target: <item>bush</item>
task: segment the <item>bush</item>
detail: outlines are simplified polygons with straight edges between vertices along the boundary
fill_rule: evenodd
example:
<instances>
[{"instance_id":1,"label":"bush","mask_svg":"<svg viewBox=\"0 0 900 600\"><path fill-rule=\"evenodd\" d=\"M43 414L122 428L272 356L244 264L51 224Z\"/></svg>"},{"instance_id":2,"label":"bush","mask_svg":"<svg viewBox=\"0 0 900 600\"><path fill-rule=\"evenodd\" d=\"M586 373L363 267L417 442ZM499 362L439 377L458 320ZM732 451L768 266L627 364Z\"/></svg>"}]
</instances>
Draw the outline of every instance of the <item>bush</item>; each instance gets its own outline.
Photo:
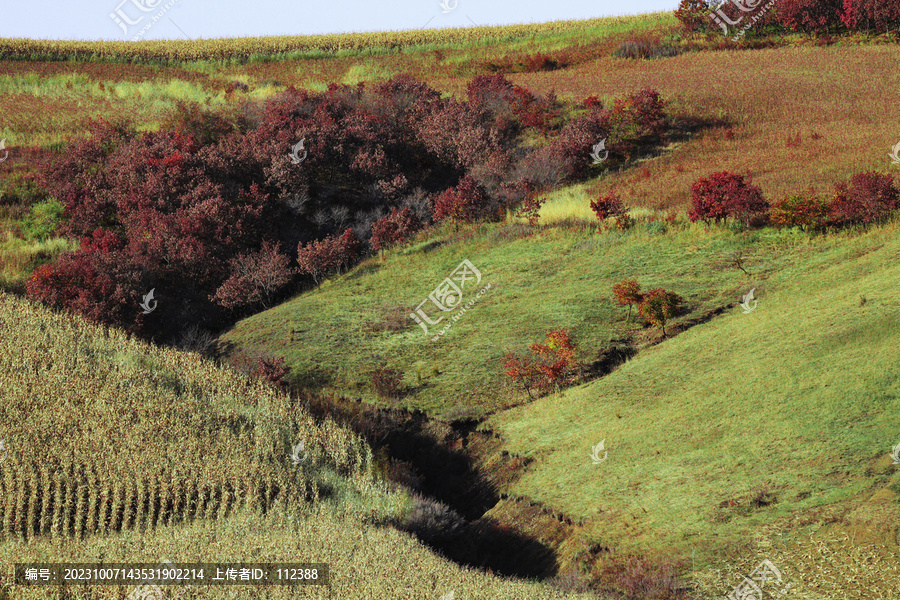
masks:
<instances>
[{"instance_id":1,"label":"bush","mask_svg":"<svg viewBox=\"0 0 900 600\"><path fill-rule=\"evenodd\" d=\"M517 355L509 352L504 356L503 368L507 376L514 380L519 381L530 398L535 399L531 391L534 387L544 392L554 387L558 390L561 384L573 382L579 366L576 355L577 345L565 330L553 330L546 334L545 344L534 343L529 349L532 355Z\"/></svg>"},{"instance_id":2,"label":"bush","mask_svg":"<svg viewBox=\"0 0 900 600\"><path fill-rule=\"evenodd\" d=\"M768 212L769 206L762 196L762 192L760 188L745 180L743 175L723 171L698 179L692 186L692 208L689 214L691 221L704 220L708 225L711 219L718 223L730 216L740 219L749 227L753 219Z\"/></svg>"},{"instance_id":3,"label":"bush","mask_svg":"<svg viewBox=\"0 0 900 600\"><path fill-rule=\"evenodd\" d=\"M644 558L635 556L623 556L605 562L604 567L596 577L596 582L603 587L607 587L623 595L626 600L675 600L686 597L680 591L685 587L684 583L675 576L677 566L670 562L654 564Z\"/></svg>"},{"instance_id":4,"label":"bush","mask_svg":"<svg viewBox=\"0 0 900 600\"><path fill-rule=\"evenodd\" d=\"M433 218L437 222L450 218L456 223L457 227L460 222L470 223L485 217L492 213L491 204L483 188L471 176L465 176L455 188L447 189L434 200Z\"/></svg>"},{"instance_id":5,"label":"bush","mask_svg":"<svg viewBox=\"0 0 900 600\"><path fill-rule=\"evenodd\" d=\"M144 324L144 315L137 309L141 296L140 289L145 293L152 287L143 277L140 270L122 263L119 252L106 253L78 251L74 253L64 253L53 263L44 265L36 270L26 284L27 293L36 300L61 309L77 312L96 323L113 326L127 324L126 331L133 333L141 331Z\"/></svg>"},{"instance_id":6,"label":"bush","mask_svg":"<svg viewBox=\"0 0 900 600\"><path fill-rule=\"evenodd\" d=\"M809 194L797 194L781 200L772 205L770 213L770 220L774 225L790 227L798 227L803 231L822 231L827 224L829 209L829 203L808 193Z\"/></svg>"},{"instance_id":7,"label":"bush","mask_svg":"<svg viewBox=\"0 0 900 600\"><path fill-rule=\"evenodd\" d=\"M601 231L603 223L608 217L620 217L625 214L625 208L620 199L614 194L608 194L607 196L591 201L590 206L600 221L600 226L597 231Z\"/></svg>"},{"instance_id":8,"label":"bush","mask_svg":"<svg viewBox=\"0 0 900 600\"><path fill-rule=\"evenodd\" d=\"M634 226L635 221L629 215L625 214L621 214L616 217L615 222L616 231L623 232L630 228Z\"/></svg>"},{"instance_id":9,"label":"bush","mask_svg":"<svg viewBox=\"0 0 900 600\"><path fill-rule=\"evenodd\" d=\"M320 285L322 279L333 271L347 268L359 257L360 243L350 227L338 238L328 236L322 240L312 241L306 244L300 243L297 248L298 256L299 273L312 276L316 285Z\"/></svg>"},{"instance_id":10,"label":"bush","mask_svg":"<svg viewBox=\"0 0 900 600\"><path fill-rule=\"evenodd\" d=\"M289 267L290 259L279 252L280 244L264 242L260 251L240 255L230 261L230 276L211 298L218 304L229 309L248 306L260 305L264 308L270 308L277 294L293 281L296 270Z\"/></svg>"},{"instance_id":11,"label":"bush","mask_svg":"<svg viewBox=\"0 0 900 600\"><path fill-rule=\"evenodd\" d=\"M464 518L450 508L443 504L433 500L414 495L411 509L399 524L402 528L414 534L420 539L428 543L433 543L451 541L460 536L465 530L467 524Z\"/></svg>"},{"instance_id":12,"label":"bush","mask_svg":"<svg viewBox=\"0 0 900 600\"><path fill-rule=\"evenodd\" d=\"M517 216L523 217L527 219L530 226L534 226L538 223L541 209L546 198L539 191L531 191L526 193L525 197L521 202L517 211Z\"/></svg>"},{"instance_id":13,"label":"bush","mask_svg":"<svg viewBox=\"0 0 900 600\"><path fill-rule=\"evenodd\" d=\"M710 10L710 6L706 0L681 0L674 14L687 32L695 32L708 31L710 20L709 14Z\"/></svg>"},{"instance_id":14,"label":"bush","mask_svg":"<svg viewBox=\"0 0 900 600\"><path fill-rule=\"evenodd\" d=\"M63 205L55 198L51 198L32 206L28 214L23 220L21 224L21 230L26 240L43 241L52 236L61 223L64 210Z\"/></svg>"},{"instance_id":15,"label":"bush","mask_svg":"<svg viewBox=\"0 0 900 600\"><path fill-rule=\"evenodd\" d=\"M618 305L628 305L629 308L626 320L630 320L631 311L633 306L639 306L642 302L645 296L640 292L641 287L635 278L621 281L613 286L613 291L615 299Z\"/></svg>"},{"instance_id":16,"label":"bush","mask_svg":"<svg viewBox=\"0 0 900 600\"><path fill-rule=\"evenodd\" d=\"M583 108L587 109L590 111L604 109L603 104L598 95L592 95L582 100L581 104Z\"/></svg>"},{"instance_id":17,"label":"bush","mask_svg":"<svg viewBox=\"0 0 900 600\"><path fill-rule=\"evenodd\" d=\"M177 131L183 135L191 135L203 145L213 144L233 132L246 128L246 122L240 117L225 118L220 111L214 111L197 102L179 100L171 115L162 121L160 129ZM246 88L246 84L240 84Z\"/></svg>"},{"instance_id":18,"label":"bush","mask_svg":"<svg viewBox=\"0 0 900 600\"><path fill-rule=\"evenodd\" d=\"M500 73L490 76L476 76L467 85L466 91L469 108L476 113L484 124L493 129L503 138L513 134L523 127L535 128L545 133L551 128L560 120L558 101L553 93L544 98L538 97L523 87L513 84ZM533 64L526 67L528 71L549 70L555 69L555 64L543 55L535 55Z\"/></svg>"},{"instance_id":19,"label":"bush","mask_svg":"<svg viewBox=\"0 0 900 600\"><path fill-rule=\"evenodd\" d=\"M504 357L502 366L506 375L515 381L519 381L530 398L534 399L531 390L541 379L541 374L533 360L529 357L525 355L516 355L512 353L507 353Z\"/></svg>"},{"instance_id":20,"label":"bush","mask_svg":"<svg viewBox=\"0 0 900 600\"><path fill-rule=\"evenodd\" d=\"M278 388L285 391L289 388L285 379L291 367L284 366L284 357L266 358L258 357L256 365L251 374L254 377L264 380Z\"/></svg>"},{"instance_id":21,"label":"bush","mask_svg":"<svg viewBox=\"0 0 900 600\"><path fill-rule=\"evenodd\" d=\"M665 109L665 103L655 89L645 88L636 93L629 94L625 98L616 100L610 114L610 132L621 140L628 139L638 144L644 143L655 144L662 143L669 123L669 119Z\"/></svg>"},{"instance_id":22,"label":"bush","mask_svg":"<svg viewBox=\"0 0 900 600\"><path fill-rule=\"evenodd\" d=\"M654 325L659 325L662 331L663 337L666 337L665 327L666 321L677 315L683 300L679 295L673 292L668 292L661 288L656 288L647 293L644 297L639 308L640 315L649 322Z\"/></svg>"},{"instance_id":23,"label":"bush","mask_svg":"<svg viewBox=\"0 0 900 600\"><path fill-rule=\"evenodd\" d=\"M422 228L423 224L418 218L407 206L400 210L392 207L390 215L376 221L372 225L372 235L370 239L370 244L373 249L382 253L382 259L384 249L406 241Z\"/></svg>"},{"instance_id":24,"label":"bush","mask_svg":"<svg viewBox=\"0 0 900 600\"><path fill-rule=\"evenodd\" d=\"M626 41L619 45L613 52L614 57L630 59L654 59L676 56L681 53L678 48L668 44L663 44L657 39L640 39Z\"/></svg>"},{"instance_id":25,"label":"bush","mask_svg":"<svg viewBox=\"0 0 900 600\"><path fill-rule=\"evenodd\" d=\"M777 17L780 24L793 31L802 31L812 33L823 33L841 24L841 14L843 7L843 0L779 0L777 7Z\"/></svg>"},{"instance_id":26,"label":"bush","mask_svg":"<svg viewBox=\"0 0 900 600\"><path fill-rule=\"evenodd\" d=\"M853 175L849 184L841 183L836 186L835 196L829 207L829 223L837 227L882 222L900 207L898 203L898 191L890 174L880 174L875 171Z\"/></svg>"}]
</instances>

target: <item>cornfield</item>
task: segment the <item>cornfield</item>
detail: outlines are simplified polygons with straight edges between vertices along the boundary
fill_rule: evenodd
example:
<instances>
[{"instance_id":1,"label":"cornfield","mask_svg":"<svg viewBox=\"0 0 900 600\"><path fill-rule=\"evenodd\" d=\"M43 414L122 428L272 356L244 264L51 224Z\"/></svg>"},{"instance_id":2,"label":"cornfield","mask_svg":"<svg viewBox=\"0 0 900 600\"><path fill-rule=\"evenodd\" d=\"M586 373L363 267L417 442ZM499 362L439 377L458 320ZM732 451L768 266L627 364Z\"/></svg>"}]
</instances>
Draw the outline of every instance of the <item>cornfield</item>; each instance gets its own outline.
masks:
<instances>
[{"instance_id":1,"label":"cornfield","mask_svg":"<svg viewBox=\"0 0 900 600\"><path fill-rule=\"evenodd\" d=\"M91 324L74 315L52 315L25 300L4 294L0 295L0 419L0 434L7 456L0 464L0 526L3 538L74 537L131 529L144 530L200 518L220 518L246 506L265 513L277 502L313 502L319 498L319 476L328 470L350 478L370 474L372 452L360 437L328 420L319 425L281 392L210 363L199 356L156 347ZM309 457L297 466L290 459L291 445L303 440Z\"/></svg>"},{"instance_id":2,"label":"cornfield","mask_svg":"<svg viewBox=\"0 0 900 600\"><path fill-rule=\"evenodd\" d=\"M516 25L358 33L184 40L105 41L99 42L55 40L35 40L20 38L0 38L0 60L78 61L168 64L195 61L221 61L241 63L282 58L296 58L305 53L348 53L377 50L396 50L428 45L462 45L511 41L533 36L559 34L590 34L592 30L644 20L660 19L659 13L637 17L616 17Z\"/></svg>"}]
</instances>

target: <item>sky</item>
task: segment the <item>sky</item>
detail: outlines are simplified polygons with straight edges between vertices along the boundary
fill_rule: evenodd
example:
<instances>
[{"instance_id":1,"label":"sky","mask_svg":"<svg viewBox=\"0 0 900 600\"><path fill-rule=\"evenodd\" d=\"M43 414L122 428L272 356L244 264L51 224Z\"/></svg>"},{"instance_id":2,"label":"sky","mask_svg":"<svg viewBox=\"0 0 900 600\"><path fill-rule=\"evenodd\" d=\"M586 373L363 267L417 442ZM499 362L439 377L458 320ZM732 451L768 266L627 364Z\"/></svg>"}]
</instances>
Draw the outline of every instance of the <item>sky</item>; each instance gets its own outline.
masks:
<instances>
[{"instance_id":1,"label":"sky","mask_svg":"<svg viewBox=\"0 0 900 600\"><path fill-rule=\"evenodd\" d=\"M0 37L13 38L125 41L136 39L194 39L250 36L291 35L494 25L580 19L675 10L678 0L632 0L628 2L609 0L233 0L13 0L4 0L0 12Z\"/></svg>"}]
</instances>

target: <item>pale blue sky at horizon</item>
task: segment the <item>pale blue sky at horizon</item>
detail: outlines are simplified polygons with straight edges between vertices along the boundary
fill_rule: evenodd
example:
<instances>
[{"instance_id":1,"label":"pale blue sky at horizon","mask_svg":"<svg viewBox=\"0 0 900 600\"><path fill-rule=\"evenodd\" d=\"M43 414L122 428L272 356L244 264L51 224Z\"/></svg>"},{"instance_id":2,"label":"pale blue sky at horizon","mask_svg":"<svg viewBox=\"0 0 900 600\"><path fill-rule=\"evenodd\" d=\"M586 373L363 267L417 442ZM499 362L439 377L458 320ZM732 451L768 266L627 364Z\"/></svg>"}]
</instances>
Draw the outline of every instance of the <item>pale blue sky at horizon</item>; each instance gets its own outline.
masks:
<instances>
[{"instance_id":1,"label":"pale blue sky at horizon","mask_svg":"<svg viewBox=\"0 0 900 600\"><path fill-rule=\"evenodd\" d=\"M136 39L191 39L252 36L291 35L442 28L541 22L639 14L675 10L678 0L635 0L629 3L600 0L589 2L582 0L519 0L515 2L496 0L397 0L390 2L351 0L312 2L300 0L101 0L30 2L13 0L0 13L0 37L14 38L99 40L122 41Z\"/></svg>"}]
</instances>

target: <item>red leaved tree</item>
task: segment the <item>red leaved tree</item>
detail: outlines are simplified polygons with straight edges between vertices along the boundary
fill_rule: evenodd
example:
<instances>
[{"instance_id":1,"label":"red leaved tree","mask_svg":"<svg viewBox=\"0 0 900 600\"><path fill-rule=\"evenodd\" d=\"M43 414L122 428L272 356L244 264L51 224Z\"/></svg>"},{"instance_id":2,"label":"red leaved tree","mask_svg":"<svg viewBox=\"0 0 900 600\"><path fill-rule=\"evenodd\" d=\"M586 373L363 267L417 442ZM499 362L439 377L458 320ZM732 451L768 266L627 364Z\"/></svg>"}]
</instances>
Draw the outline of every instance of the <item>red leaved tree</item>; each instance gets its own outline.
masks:
<instances>
[{"instance_id":1,"label":"red leaved tree","mask_svg":"<svg viewBox=\"0 0 900 600\"><path fill-rule=\"evenodd\" d=\"M318 287L321 282L338 264L338 259L335 244L335 240L331 235L324 239L311 241L305 245L301 242L298 246L298 259L299 273L312 276L315 283Z\"/></svg>"},{"instance_id":2,"label":"red leaved tree","mask_svg":"<svg viewBox=\"0 0 900 600\"><path fill-rule=\"evenodd\" d=\"M511 353L507 353L504 357L503 367L505 374L513 380L521 383L528 396L533 400L534 398L531 390L538 382L542 377L542 373L538 368L536 363L531 357L524 355L518 355Z\"/></svg>"},{"instance_id":3,"label":"red leaved tree","mask_svg":"<svg viewBox=\"0 0 900 600\"><path fill-rule=\"evenodd\" d=\"M835 226L846 226L882 222L900 207L897 189L890 174L881 174L874 171L852 175L849 184L843 183L837 184L834 198L829 206L829 223Z\"/></svg>"},{"instance_id":4,"label":"red leaved tree","mask_svg":"<svg viewBox=\"0 0 900 600\"><path fill-rule=\"evenodd\" d=\"M347 228L343 234L336 240L337 250L338 269L341 271L348 269L359 258L361 247L361 242L356 236L351 228Z\"/></svg>"},{"instance_id":5,"label":"red leaved tree","mask_svg":"<svg viewBox=\"0 0 900 600\"><path fill-rule=\"evenodd\" d=\"M291 268L288 256L280 253L280 243L264 242L260 251L241 254L230 261L230 276L218 289L211 299L221 306L231 309L256 305L260 305L264 308L269 308L275 296L291 283L297 270Z\"/></svg>"},{"instance_id":6,"label":"red leaved tree","mask_svg":"<svg viewBox=\"0 0 900 600\"><path fill-rule=\"evenodd\" d=\"M590 206L597 216L600 222L598 228L598 232L602 230L603 225L607 218L612 217L620 217L626 214L626 210L620 199L614 194L610 194L591 201Z\"/></svg>"},{"instance_id":7,"label":"red leaved tree","mask_svg":"<svg viewBox=\"0 0 900 600\"><path fill-rule=\"evenodd\" d=\"M777 15L779 23L793 31L802 31L810 33L823 33L832 28L841 24L841 15L843 7L843 0L779 0L777 6Z\"/></svg>"},{"instance_id":8,"label":"red leaved tree","mask_svg":"<svg viewBox=\"0 0 900 600\"><path fill-rule=\"evenodd\" d=\"M810 192L806 194L797 194L781 200L773 204L770 211L770 220L773 225L792 227L798 227L803 231L819 231L825 228L829 213L829 203L822 199L815 197L814 193Z\"/></svg>"},{"instance_id":9,"label":"red leaved tree","mask_svg":"<svg viewBox=\"0 0 900 600\"><path fill-rule=\"evenodd\" d=\"M677 10L674 12L675 16L683 26L686 31L692 32L707 31L711 21L709 16L710 10L709 3L705 0L681 0Z\"/></svg>"},{"instance_id":10,"label":"red leaved tree","mask_svg":"<svg viewBox=\"0 0 900 600\"><path fill-rule=\"evenodd\" d=\"M372 235L370 239L370 244L373 249L381 252L382 260L384 259L384 249L406 241L423 227L422 222L407 206L398 211L395 207L391 209L391 214L376 221L372 225Z\"/></svg>"},{"instance_id":11,"label":"red leaved tree","mask_svg":"<svg viewBox=\"0 0 900 600\"><path fill-rule=\"evenodd\" d=\"M79 313L90 320L100 324L124 326L131 332L143 332L144 316L138 308L142 293L147 293L150 288L139 269L122 260L120 252L87 252L80 250L73 253L64 253L53 263L44 265L36 270L26 284L27 293L33 298L50 306Z\"/></svg>"},{"instance_id":12,"label":"red leaved tree","mask_svg":"<svg viewBox=\"0 0 900 600\"><path fill-rule=\"evenodd\" d=\"M322 279L334 271L341 271L350 267L359 257L361 243L349 227L340 237L328 236L321 240L312 241L306 244L299 243L297 248L299 273L312 276L317 286L321 284Z\"/></svg>"},{"instance_id":13,"label":"red leaved tree","mask_svg":"<svg viewBox=\"0 0 900 600\"><path fill-rule=\"evenodd\" d=\"M258 357L256 365L251 375L267 382L282 390L288 390L288 384L285 379L291 368L285 365L283 357L267 358Z\"/></svg>"},{"instance_id":14,"label":"red leaved tree","mask_svg":"<svg viewBox=\"0 0 900 600\"><path fill-rule=\"evenodd\" d=\"M844 0L841 20L848 28L868 32L872 30L881 33L900 26L900 0Z\"/></svg>"},{"instance_id":15,"label":"red leaved tree","mask_svg":"<svg viewBox=\"0 0 900 600\"><path fill-rule=\"evenodd\" d=\"M489 200L485 191L471 176L463 177L457 186L444 191L435 199L433 207L433 217L436 222L449 218L455 222L457 230L460 222L470 223L487 216L490 212Z\"/></svg>"},{"instance_id":16,"label":"red leaved tree","mask_svg":"<svg viewBox=\"0 0 900 600\"><path fill-rule=\"evenodd\" d=\"M576 356L577 345L568 332L561 330L553 330L547 333L544 344L536 343L530 346L531 355L508 353L504 356L503 368L506 374L512 379L520 382L530 398L534 398L531 391L533 387L545 392L554 386L558 391L561 384L573 382L578 373L579 364Z\"/></svg>"},{"instance_id":17,"label":"red leaved tree","mask_svg":"<svg viewBox=\"0 0 900 600\"><path fill-rule=\"evenodd\" d=\"M692 208L689 214L691 221L704 220L707 224L713 219L716 223L726 220L729 215L743 220L748 227L754 217L768 212L769 206L763 197L761 189L745 179L744 175L723 171L698 179L692 186Z\"/></svg>"}]
</instances>

